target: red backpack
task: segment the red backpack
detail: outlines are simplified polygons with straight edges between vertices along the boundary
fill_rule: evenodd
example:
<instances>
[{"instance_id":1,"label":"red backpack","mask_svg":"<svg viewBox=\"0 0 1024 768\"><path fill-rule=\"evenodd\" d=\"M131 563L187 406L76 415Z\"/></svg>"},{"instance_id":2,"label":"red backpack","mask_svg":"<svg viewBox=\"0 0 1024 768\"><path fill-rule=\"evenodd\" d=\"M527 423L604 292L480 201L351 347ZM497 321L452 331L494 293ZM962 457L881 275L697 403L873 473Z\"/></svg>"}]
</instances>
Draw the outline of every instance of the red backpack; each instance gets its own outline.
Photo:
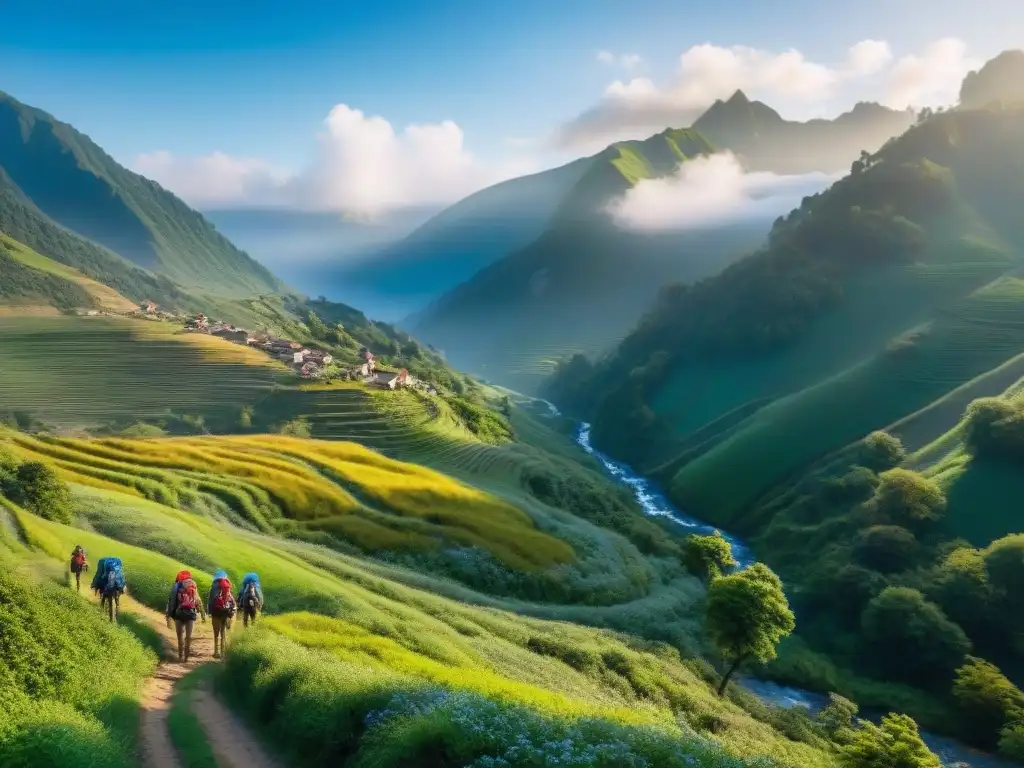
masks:
<instances>
[{"instance_id":1,"label":"red backpack","mask_svg":"<svg viewBox=\"0 0 1024 768\"><path fill-rule=\"evenodd\" d=\"M226 579L220 579L215 584L215 594L211 606L211 610L217 612L228 612L234 607L234 602L230 580Z\"/></svg>"},{"instance_id":2,"label":"red backpack","mask_svg":"<svg viewBox=\"0 0 1024 768\"><path fill-rule=\"evenodd\" d=\"M197 588L195 583L190 577L179 583L176 598L178 611L184 613L190 613L194 614L197 610L199 602Z\"/></svg>"}]
</instances>

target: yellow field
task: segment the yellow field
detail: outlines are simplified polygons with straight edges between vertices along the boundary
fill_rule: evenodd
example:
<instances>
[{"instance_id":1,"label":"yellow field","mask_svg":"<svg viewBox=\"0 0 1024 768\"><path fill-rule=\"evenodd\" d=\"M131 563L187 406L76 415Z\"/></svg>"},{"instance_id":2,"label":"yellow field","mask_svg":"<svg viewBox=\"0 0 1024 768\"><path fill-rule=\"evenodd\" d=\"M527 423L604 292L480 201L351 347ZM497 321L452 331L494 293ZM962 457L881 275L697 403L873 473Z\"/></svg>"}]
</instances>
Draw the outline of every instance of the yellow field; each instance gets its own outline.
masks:
<instances>
[{"instance_id":1,"label":"yellow field","mask_svg":"<svg viewBox=\"0 0 1024 768\"><path fill-rule=\"evenodd\" d=\"M507 566L527 572L575 560L571 546L537 529L529 515L511 504L430 469L389 459L357 444L299 439L273 435L187 438L105 439L39 438L12 432L6 436L20 454L52 462L67 481L107 490L116 489L185 508L204 501L243 519L250 528L267 532L286 530L292 525L329 534L364 551L391 549L427 550L453 544L482 547Z\"/></svg>"}]
</instances>

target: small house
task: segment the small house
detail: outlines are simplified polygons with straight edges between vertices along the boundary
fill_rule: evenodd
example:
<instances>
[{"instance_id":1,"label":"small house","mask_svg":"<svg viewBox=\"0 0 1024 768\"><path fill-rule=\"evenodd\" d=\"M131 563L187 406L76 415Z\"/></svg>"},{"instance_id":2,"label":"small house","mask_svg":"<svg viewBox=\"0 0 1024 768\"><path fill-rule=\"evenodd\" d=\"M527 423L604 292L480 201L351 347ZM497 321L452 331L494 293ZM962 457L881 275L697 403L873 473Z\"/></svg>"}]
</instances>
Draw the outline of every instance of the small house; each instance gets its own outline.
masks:
<instances>
[{"instance_id":1,"label":"small house","mask_svg":"<svg viewBox=\"0 0 1024 768\"><path fill-rule=\"evenodd\" d=\"M211 333L215 336L234 342L244 344L248 343L249 333L244 329L229 326L216 329Z\"/></svg>"},{"instance_id":2,"label":"small house","mask_svg":"<svg viewBox=\"0 0 1024 768\"><path fill-rule=\"evenodd\" d=\"M376 372L370 378L368 383L376 387L394 390L399 387L399 378L400 374L395 372Z\"/></svg>"},{"instance_id":3,"label":"small house","mask_svg":"<svg viewBox=\"0 0 1024 768\"><path fill-rule=\"evenodd\" d=\"M140 304L140 309L147 314L154 314L157 309L157 305L152 301L147 299Z\"/></svg>"}]
</instances>

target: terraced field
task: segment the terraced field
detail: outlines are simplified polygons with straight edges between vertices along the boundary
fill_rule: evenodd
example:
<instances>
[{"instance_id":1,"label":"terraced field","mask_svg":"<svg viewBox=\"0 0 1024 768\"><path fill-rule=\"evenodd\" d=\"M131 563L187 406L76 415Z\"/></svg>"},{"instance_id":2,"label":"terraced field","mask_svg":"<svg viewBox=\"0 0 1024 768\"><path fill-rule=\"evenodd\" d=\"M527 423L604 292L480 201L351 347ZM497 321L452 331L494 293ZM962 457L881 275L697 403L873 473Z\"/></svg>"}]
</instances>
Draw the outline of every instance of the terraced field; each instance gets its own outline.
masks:
<instances>
[{"instance_id":1,"label":"terraced field","mask_svg":"<svg viewBox=\"0 0 1024 768\"><path fill-rule=\"evenodd\" d=\"M263 395L285 372L284 367L260 353L212 337L176 333L174 328L163 323L107 318L38 318L0 317L0 346L3 350L3 363L0 367L0 404L4 411L24 411L47 423L64 428L98 426L120 419L156 418L168 410L196 415L211 414L229 409L235 411Z\"/></svg>"},{"instance_id":2,"label":"terraced field","mask_svg":"<svg viewBox=\"0 0 1024 768\"><path fill-rule=\"evenodd\" d=\"M364 551L407 549L422 551L453 545L482 547L511 569L530 571L574 560L572 549L560 540L537 531L529 515L498 498L424 468L391 460L354 443L313 441L277 436L178 438L141 440L116 439L90 440L36 438L9 431L10 444L26 458L50 460L68 480L107 489L119 484L130 493L189 508L202 504L224 509L225 516L259 532L290 531L298 524L309 532L321 532Z\"/></svg>"},{"instance_id":3,"label":"terraced field","mask_svg":"<svg viewBox=\"0 0 1024 768\"><path fill-rule=\"evenodd\" d=\"M711 670L700 658L683 658L667 647L626 640L610 632L524 617L496 608L480 608L401 585L385 567L299 542L284 542L122 494L92 490L79 492L79 518L74 528L46 521L3 501L20 548L27 546L38 564L44 556L55 570L74 544L84 544L92 558L116 554L124 560L131 595L151 608L162 610L169 579L182 567L189 567L205 594L214 568L225 568L234 579L252 568L260 571L270 613L260 630L236 631L226 663L216 671L217 687L262 733L275 735L270 746L291 764L336 764L357 752L363 761L384 751L381 765L428 764L438 740L456 754L500 756L517 744L542 751L568 737L584 762L588 749L611 750L623 760L634 752L665 766L701 765L739 768L742 756L769 755L786 768L835 765L822 743L794 743L768 724L771 714L759 703L739 693L734 701L714 696ZM489 723L471 740L464 729L428 727L431 739L409 739L392 719L408 702L448 723L454 716ZM23 743L28 734L0 734L0 748ZM76 692L65 698L65 706L90 712ZM9 559L8 529L0 524L0 548ZM126 630L113 630L122 644L136 642ZM139 682L126 674L121 687L132 690ZM104 720L89 726L103 734ZM700 592L691 588L687 599L696 600ZM130 736L132 719L121 723Z\"/></svg>"}]
</instances>

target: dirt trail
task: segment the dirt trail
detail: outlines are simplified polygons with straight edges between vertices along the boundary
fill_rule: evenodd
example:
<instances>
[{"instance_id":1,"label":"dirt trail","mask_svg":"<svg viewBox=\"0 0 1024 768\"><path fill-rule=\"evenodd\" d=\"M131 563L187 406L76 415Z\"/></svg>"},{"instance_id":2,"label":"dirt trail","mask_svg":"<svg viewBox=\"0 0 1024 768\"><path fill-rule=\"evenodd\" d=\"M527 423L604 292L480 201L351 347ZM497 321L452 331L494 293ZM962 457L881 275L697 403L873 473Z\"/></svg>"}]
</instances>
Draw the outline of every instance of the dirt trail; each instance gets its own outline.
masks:
<instances>
[{"instance_id":1,"label":"dirt trail","mask_svg":"<svg viewBox=\"0 0 1024 768\"><path fill-rule=\"evenodd\" d=\"M164 643L164 657L152 677L148 679L143 690L140 741L141 757L146 768L182 768L182 764L171 740L167 725L172 696L179 681L198 666L213 662L213 632L210 624L197 621L193 631L190 662L183 664L177 662L176 631L167 628L164 616L124 595L121 602L122 612L133 614L141 618L158 631ZM192 694L191 707L205 731L220 768L280 768L280 763L267 755L254 735L206 686ZM240 630L237 624L232 634Z\"/></svg>"}]
</instances>

